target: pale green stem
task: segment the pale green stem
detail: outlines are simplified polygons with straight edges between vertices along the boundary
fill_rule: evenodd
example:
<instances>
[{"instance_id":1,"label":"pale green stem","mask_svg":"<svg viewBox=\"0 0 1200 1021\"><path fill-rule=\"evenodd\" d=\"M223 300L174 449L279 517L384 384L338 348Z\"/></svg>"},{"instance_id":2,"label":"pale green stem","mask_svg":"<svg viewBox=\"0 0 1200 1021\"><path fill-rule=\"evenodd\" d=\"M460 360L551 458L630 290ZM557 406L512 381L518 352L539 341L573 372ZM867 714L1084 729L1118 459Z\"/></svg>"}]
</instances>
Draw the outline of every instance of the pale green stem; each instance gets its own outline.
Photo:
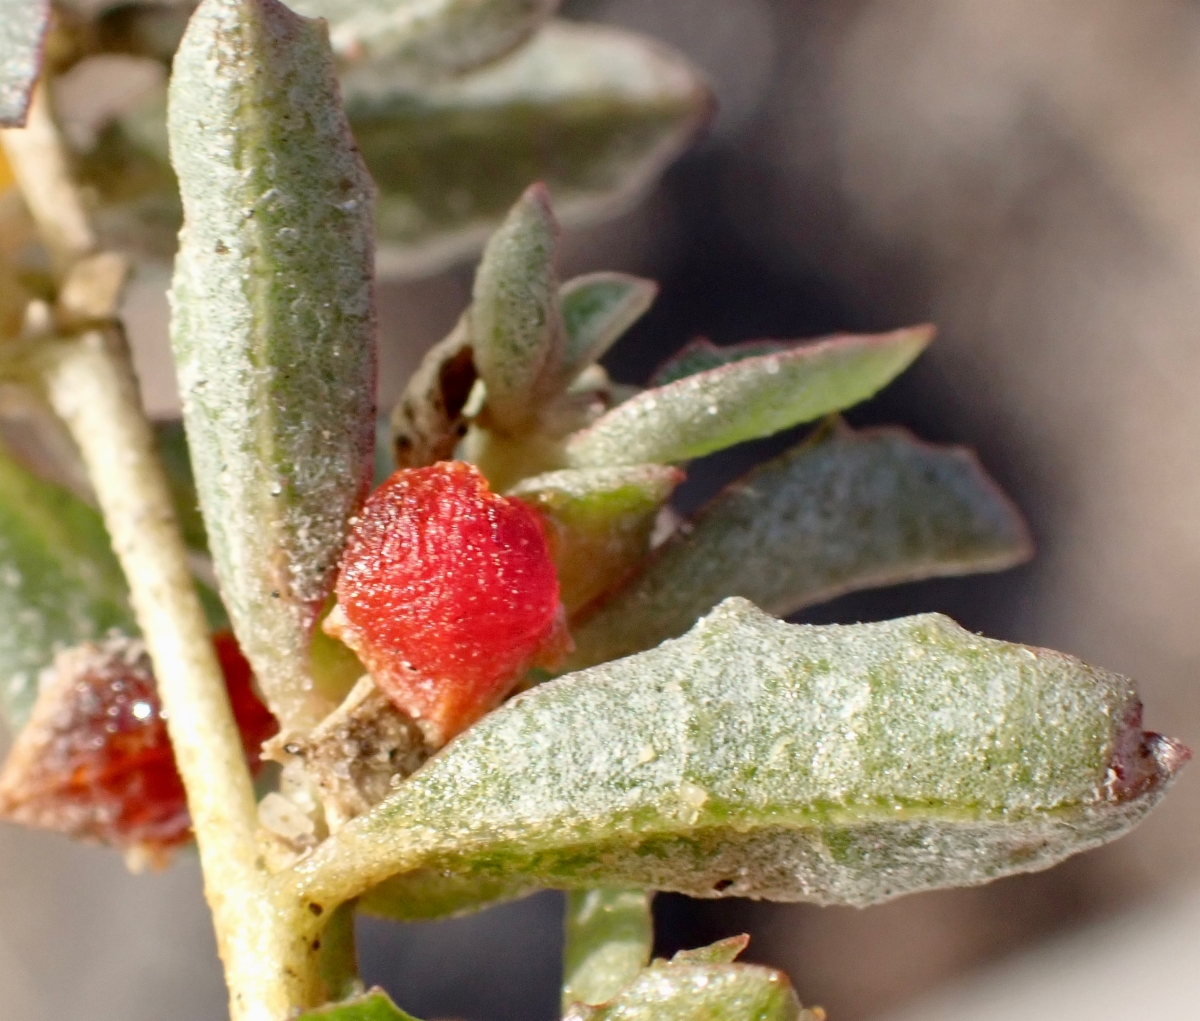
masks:
<instances>
[{"instance_id":1,"label":"pale green stem","mask_svg":"<svg viewBox=\"0 0 1200 1021\"><path fill-rule=\"evenodd\" d=\"M574 1002L596 1005L610 1001L649 964L653 946L652 894L643 891L602 888L568 893L565 920L562 1002L564 1011Z\"/></svg>"},{"instance_id":2,"label":"pale green stem","mask_svg":"<svg viewBox=\"0 0 1200 1021\"><path fill-rule=\"evenodd\" d=\"M188 560L122 333L115 327L90 330L69 340L47 341L36 351L37 366L49 403L66 424L80 450L117 555L130 586L132 602L152 660L178 767L186 790L221 958L225 966L232 1021L281 1021L324 999L317 949L303 933L310 928L297 899L277 897L256 845L256 801L240 738L188 564ZM40 89L27 129L3 132L4 147L66 291L71 269L96 246L43 93ZM76 299L87 306L87 294Z\"/></svg>"}]
</instances>

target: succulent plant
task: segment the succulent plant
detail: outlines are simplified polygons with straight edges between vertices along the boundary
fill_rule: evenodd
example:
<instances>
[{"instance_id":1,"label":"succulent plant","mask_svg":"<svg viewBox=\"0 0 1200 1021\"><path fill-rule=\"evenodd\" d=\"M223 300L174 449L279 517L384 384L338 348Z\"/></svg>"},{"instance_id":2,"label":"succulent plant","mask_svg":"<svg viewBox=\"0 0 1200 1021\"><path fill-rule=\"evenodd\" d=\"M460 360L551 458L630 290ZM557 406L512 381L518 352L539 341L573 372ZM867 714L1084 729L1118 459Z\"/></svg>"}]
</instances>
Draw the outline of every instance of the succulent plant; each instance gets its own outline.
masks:
<instances>
[{"instance_id":1,"label":"succulent plant","mask_svg":"<svg viewBox=\"0 0 1200 1021\"><path fill-rule=\"evenodd\" d=\"M1134 683L1059 653L983 638L936 614L847 626L793 625L782 618L848 590L1012 567L1032 554L1021 515L967 450L924 444L900 429L853 431L838 414L875 394L919 357L935 333L924 325L877 335L684 347L643 389L611 380L599 360L652 305L656 285L618 272L559 279L557 210L570 222L607 214L640 194L701 124L711 103L698 75L678 56L627 33L555 21L555 0L303 0L205 0L195 9L134 4L86 15L28 0L0 0L0 114L5 152L0 199L0 377L25 411L23 430L6 422L0 472L0 710L17 738L0 778L0 816L116 846L135 864L161 865L194 832L236 1021L407 1019L382 991L363 991L352 952L355 911L410 921L462 913L549 887L568 891L563 1017L816 1021L778 971L737 963L744 937L652 962L654 891L855 905L1042 868L1127 832L1158 802L1189 752L1143 728ZM449 336L430 350L385 423L392 469L378 477L374 273L426 272L486 241L470 304ZM186 427L149 425L142 412L116 309L130 259L174 258L172 335ZM117 53L171 67L170 84L71 149L51 111L54 80L86 61ZM801 426L800 442L725 489L687 521L671 509L671 496L696 458ZM250 778L263 756L282 765L269 789L256 792Z\"/></svg>"}]
</instances>

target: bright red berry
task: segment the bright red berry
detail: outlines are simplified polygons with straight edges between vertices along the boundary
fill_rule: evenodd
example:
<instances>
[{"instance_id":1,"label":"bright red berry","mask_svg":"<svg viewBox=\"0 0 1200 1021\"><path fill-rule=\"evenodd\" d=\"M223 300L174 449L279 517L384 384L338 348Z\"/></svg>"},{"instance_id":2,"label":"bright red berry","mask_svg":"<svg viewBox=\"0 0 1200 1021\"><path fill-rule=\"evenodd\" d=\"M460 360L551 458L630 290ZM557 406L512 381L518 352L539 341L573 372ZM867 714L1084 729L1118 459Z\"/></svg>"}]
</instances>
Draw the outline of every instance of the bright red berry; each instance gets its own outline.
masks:
<instances>
[{"instance_id":1,"label":"bright red berry","mask_svg":"<svg viewBox=\"0 0 1200 1021\"><path fill-rule=\"evenodd\" d=\"M552 665L569 648L554 564L540 516L522 502L493 494L478 469L462 462L442 462L429 467L398 471L370 496L360 514L343 555L337 587L338 606L326 621L326 629L353 648L392 703L418 721L432 745L444 743L488 712L511 691L531 665Z\"/></svg>"},{"instance_id":2,"label":"bright red berry","mask_svg":"<svg viewBox=\"0 0 1200 1021\"><path fill-rule=\"evenodd\" d=\"M164 864L172 850L192 837L184 788L176 767L149 659L141 641L115 637L60 653L38 698L32 718L19 735L0 776L0 817L108 844L126 852L133 861ZM275 720L254 694L250 669L231 634L223 631L213 638L248 758L257 768L260 744L278 730Z\"/></svg>"}]
</instances>

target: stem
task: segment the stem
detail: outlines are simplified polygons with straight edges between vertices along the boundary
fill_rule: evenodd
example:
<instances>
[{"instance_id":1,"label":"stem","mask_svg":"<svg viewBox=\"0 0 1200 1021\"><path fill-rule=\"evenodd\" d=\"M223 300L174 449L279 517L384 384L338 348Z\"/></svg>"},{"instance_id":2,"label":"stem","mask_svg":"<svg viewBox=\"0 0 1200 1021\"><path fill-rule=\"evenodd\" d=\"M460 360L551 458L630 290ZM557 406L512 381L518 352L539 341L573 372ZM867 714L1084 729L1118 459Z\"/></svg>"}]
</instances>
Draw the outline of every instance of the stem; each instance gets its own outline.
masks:
<instances>
[{"instance_id":1,"label":"stem","mask_svg":"<svg viewBox=\"0 0 1200 1021\"><path fill-rule=\"evenodd\" d=\"M78 444L114 547L130 587L133 606L152 659L178 768L185 785L221 958L225 966L232 1021L280 1021L323 999L318 950L303 934L312 927L298 900L277 893L256 846L257 814L252 783L221 672L189 569L186 553L125 344L118 326L88 331L70 340L45 342L35 357L46 395ZM60 284L95 246L42 86L35 98L28 128L1 133L13 171L54 259Z\"/></svg>"},{"instance_id":2,"label":"stem","mask_svg":"<svg viewBox=\"0 0 1200 1021\"><path fill-rule=\"evenodd\" d=\"M593 889L568 892L565 917L564 936L562 1004L564 1012L576 1001L592 1005L602 1004L615 997L649 963L653 948L652 894L637 890Z\"/></svg>"},{"instance_id":3,"label":"stem","mask_svg":"<svg viewBox=\"0 0 1200 1021\"><path fill-rule=\"evenodd\" d=\"M152 659L179 770L185 784L220 951L231 993L231 1016L238 1021L280 1021L296 1007L313 1001L316 986L315 955L293 946L291 913L274 901L256 845L256 802L240 739L187 562L165 480L155 454L152 433L140 407L135 381L122 343L116 331L91 331L74 340L48 344L42 360L42 375L49 400L78 442L117 555L131 587L132 601Z\"/></svg>"},{"instance_id":4,"label":"stem","mask_svg":"<svg viewBox=\"0 0 1200 1021\"><path fill-rule=\"evenodd\" d=\"M97 243L79 194L69 175L67 156L53 118L45 80L35 88L25 128L0 130L0 136L13 173L61 278L75 261L95 250Z\"/></svg>"}]
</instances>

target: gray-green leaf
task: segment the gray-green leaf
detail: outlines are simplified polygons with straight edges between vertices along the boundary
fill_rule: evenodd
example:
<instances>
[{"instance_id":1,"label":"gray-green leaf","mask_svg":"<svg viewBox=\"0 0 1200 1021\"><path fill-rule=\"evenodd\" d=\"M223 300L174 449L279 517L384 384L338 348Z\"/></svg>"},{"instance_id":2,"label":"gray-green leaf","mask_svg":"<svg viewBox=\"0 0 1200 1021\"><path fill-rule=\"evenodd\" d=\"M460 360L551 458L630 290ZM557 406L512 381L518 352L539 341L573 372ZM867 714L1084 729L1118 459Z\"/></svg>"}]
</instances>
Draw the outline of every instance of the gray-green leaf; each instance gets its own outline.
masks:
<instances>
[{"instance_id":1,"label":"gray-green leaf","mask_svg":"<svg viewBox=\"0 0 1200 1021\"><path fill-rule=\"evenodd\" d=\"M275 0L204 0L193 17L174 63L169 114L172 159L180 180L185 216L172 291L172 332L192 461L213 556L233 625L271 707L285 727L313 723L329 709L313 691L307 662L310 633L328 593L348 525L370 483L373 468L375 371L371 212L374 192L341 110L324 24L297 16Z\"/></svg>"},{"instance_id":2,"label":"gray-green leaf","mask_svg":"<svg viewBox=\"0 0 1200 1021\"><path fill-rule=\"evenodd\" d=\"M644 970L612 1000L600 1006L575 1005L564 1015L564 1021L816 1021L825 1014L802 1009L790 982L782 972L752 965L658 961Z\"/></svg>"},{"instance_id":3,"label":"gray-green leaf","mask_svg":"<svg viewBox=\"0 0 1200 1021\"><path fill-rule=\"evenodd\" d=\"M394 875L393 893L412 869L517 877L563 888L605 886L863 905L919 890L983 883L1013 873L1038 869L1125 833L1153 807L1188 754L1178 745L1140 729L1140 705L1132 682L1058 653L981 638L937 614L855 626L797 626L780 622L741 599L730 599L684 636L645 653L552 681L515 698L454 741L371 812L349 823L295 868L301 895L326 908Z\"/></svg>"},{"instance_id":4,"label":"gray-green leaf","mask_svg":"<svg viewBox=\"0 0 1200 1021\"><path fill-rule=\"evenodd\" d=\"M575 1003L596 1005L605 1003L619 994L649 964L653 947L653 922L650 903L651 895L639 890L595 889L569 892L566 907L562 1002L564 1011Z\"/></svg>"},{"instance_id":5,"label":"gray-green leaf","mask_svg":"<svg viewBox=\"0 0 1200 1021\"><path fill-rule=\"evenodd\" d=\"M735 345L717 346L706 338L699 338L687 344L657 369L649 381L649 387L661 387L698 373L755 357L783 352L811 342L764 340L743 342Z\"/></svg>"},{"instance_id":6,"label":"gray-green leaf","mask_svg":"<svg viewBox=\"0 0 1200 1021\"><path fill-rule=\"evenodd\" d=\"M0 127L21 127L24 122L33 87L40 71L43 39L50 16L49 0L0 0Z\"/></svg>"},{"instance_id":7,"label":"gray-green leaf","mask_svg":"<svg viewBox=\"0 0 1200 1021\"><path fill-rule=\"evenodd\" d=\"M621 273L599 272L574 278L563 285L560 292L560 305L566 333L566 341L561 370L562 386L567 386L588 366L598 361L623 334L648 311L658 293L658 285L653 281Z\"/></svg>"},{"instance_id":8,"label":"gray-green leaf","mask_svg":"<svg viewBox=\"0 0 1200 1021\"><path fill-rule=\"evenodd\" d=\"M765 463L724 491L661 547L642 573L573 630L576 647L568 668L588 666L642 651L686 632L698 618L728 596L743 596L779 617L850 591L923 579L1005 569L1028 559L1032 545L1020 514L968 450L924 444L898 428L853 433L844 426Z\"/></svg>"},{"instance_id":9,"label":"gray-green leaf","mask_svg":"<svg viewBox=\"0 0 1200 1021\"><path fill-rule=\"evenodd\" d=\"M870 397L911 364L933 338L934 330L926 326L871 336L845 336L724 365L642 393L618 406L567 444L567 459L573 467L686 461L744 441L765 436L854 405Z\"/></svg>"},{"instance_id":10,"label":"gray-green leaf","mask_svg":"<svg viewBox=\"0 0 1200 1021\"><path fill-rule=\"evenodd\" d=\"M390 71L400 80L415 84L463 72L500 58L526 41L558 8L561 0L293 0L291 6L301 14L328 19L332 46L339 55L350 60L388 58Z\"/></svg>"},{"instance_id":11,"label":"gray-green leaf","mask_svg":"<svg viewBox=\"0 0 1200 1021\"><path fill-rule=\"evenodd\" d=\"M363 995L306 1012L299 1016L295 1021L417 1021L412 1016L396 1007L388 995L381 989L372 989Z\"/></svg>"},{"instance_id":12,"label":"gray-green leaf","mask_svg":"<svg viewBox=\"0 0 1200 1021\"><path fill-rule=\"evenodd\" d=\"M68 491L39 479L0 449L0 618L5 622L0 631L0 713L14 732L25 725L37 696L39 672L50 665L56 652L101 638L112 628L132 637L138 633L123 576L99 514Z\"/></svg>"},{"instance_id":13,"label":"gray-green leaf","mask_svg":"<svg viewBox=\"0 0 1200 1021\"><path fill-rule=\"evenodd\" d=\"M558 281L555 264L559 231L545 186L536 183L525 192L487 244L475 278L472 306L468 314L475 366L486 386L488 419L503 431L519 432L536 418L543 379L560 364L564 342L564 329L558 305Z\"/></svg>"},{"instance_id":14,"label":"gray-green leaf","mask_svg":"<svg viewBox=\"0 0 1200 1021\"><path fill-rule=\"evenodd\" d=\"M532 181L542 180L548 185L560 220L569 227L619 213L644 193L705 123L711 111L711 97L698 72L681 56L658 44L616 29L554 22L513 55L477 73L418 89L398 88L386 61L352 68L342 78L347 107L359 145L381 191L377 223L380 238L379 273L414 276L434 272L478 249Z\"/></svg>"}]
</instances>

